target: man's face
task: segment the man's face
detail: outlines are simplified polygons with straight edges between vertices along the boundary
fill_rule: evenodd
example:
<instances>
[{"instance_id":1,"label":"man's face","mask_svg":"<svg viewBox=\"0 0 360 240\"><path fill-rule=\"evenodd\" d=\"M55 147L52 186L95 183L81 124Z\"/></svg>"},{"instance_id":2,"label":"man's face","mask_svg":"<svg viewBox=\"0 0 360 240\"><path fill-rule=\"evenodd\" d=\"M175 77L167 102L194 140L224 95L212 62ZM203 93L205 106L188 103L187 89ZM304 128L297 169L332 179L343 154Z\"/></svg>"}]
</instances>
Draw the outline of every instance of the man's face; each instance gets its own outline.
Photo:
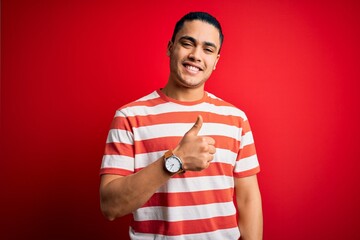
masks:
<instances>
[{"instance_id":1,"label":"man's face","mask_svg":"<svg viewBox=\"0 0 360 240\"><path fill-rule=\"evenodd\" d=\"M210 76L216 65L220 56L218 53L220 47L219 32L215 27L205 22L197 20L192 21L186 21L182 29L176 34L175 41L169 43L167 53L170 58L170 81L179 86L187 88L195 88L202 87L206 81Z\"/></svg>"}]
</instances>

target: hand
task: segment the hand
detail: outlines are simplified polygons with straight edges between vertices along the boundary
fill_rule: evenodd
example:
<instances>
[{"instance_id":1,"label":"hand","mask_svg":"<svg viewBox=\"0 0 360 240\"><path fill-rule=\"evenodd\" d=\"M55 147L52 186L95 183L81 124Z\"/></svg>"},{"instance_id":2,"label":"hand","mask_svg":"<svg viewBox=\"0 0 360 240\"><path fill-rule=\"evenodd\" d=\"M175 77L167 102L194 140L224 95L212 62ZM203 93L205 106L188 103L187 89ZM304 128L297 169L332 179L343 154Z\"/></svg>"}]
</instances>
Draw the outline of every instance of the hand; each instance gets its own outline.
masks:
<instances>
[{"instance_id":1,"label":"hand","mask_svg":"<svg viewBox=\"0 0 360 240\"><path fill-rule=\"evenodd\" d=\"M185 134L177 147L173 150L174 154L181 158L183 165L184 170L189 171L200 171L205 169L209 166L211 161L213 160L216 149L214 145L215 141L212 137L207 137L197 136L202 126L203 122L201 115L199 115L196 122L190 130Z\"/></svg>"}]
</instances>

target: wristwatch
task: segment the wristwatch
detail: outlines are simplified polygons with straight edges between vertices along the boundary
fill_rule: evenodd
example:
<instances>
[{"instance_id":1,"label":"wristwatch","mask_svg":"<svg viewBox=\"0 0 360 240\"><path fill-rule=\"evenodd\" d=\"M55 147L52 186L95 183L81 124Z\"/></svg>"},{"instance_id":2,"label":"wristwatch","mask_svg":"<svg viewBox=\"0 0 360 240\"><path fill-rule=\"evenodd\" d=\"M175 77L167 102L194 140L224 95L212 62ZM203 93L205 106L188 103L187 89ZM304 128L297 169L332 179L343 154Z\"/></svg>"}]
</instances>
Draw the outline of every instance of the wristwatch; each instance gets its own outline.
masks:
<instances>
[{"instance_id":1,"label":"wristwatch","mask_svg":"<svg viewBox=\"0 0 360 240\"><path fill-rule=\"evenodd\" d=\"M170 173L186 172L183 169L183 165L181 159L177 156L173 154L172 150L168 150L170 151L165 152L164 156L165 164L165 169Z\"/></svg>"}]
</instances>

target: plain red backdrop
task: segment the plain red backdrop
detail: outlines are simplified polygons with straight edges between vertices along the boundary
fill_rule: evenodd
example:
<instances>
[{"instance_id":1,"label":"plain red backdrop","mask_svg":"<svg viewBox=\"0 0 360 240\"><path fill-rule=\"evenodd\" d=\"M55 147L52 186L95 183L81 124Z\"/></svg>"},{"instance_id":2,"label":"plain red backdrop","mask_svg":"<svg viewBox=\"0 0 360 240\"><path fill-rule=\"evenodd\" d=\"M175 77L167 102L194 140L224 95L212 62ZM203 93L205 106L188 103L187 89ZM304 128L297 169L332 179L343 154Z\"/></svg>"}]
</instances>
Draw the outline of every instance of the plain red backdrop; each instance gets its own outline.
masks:
<instances>
[{"instance_id":1,"label":"plain red backdrop","mask_svg":"<svg viewBox=\"0 0 360 240\"><path fill-rule=\"evenodd\" d=\"M360 5L358 1L196 1L185 0L160 1L32 0L2 0L1 17L1 212L0 239L127 239L128 217L110 223L101 216L98 197L99 170L107 132L116 108L165 85L168 73L167 43L171 36L175 22L185 13L196 10L207 11L216 16L223 25L225 40L218 67L207 84L207 90L243 109L247 114L251 122L262 170L258 176L263 198L265 239L360 239L360 192L358 183L360 153L359 80Z\"/></svg>"}]
</instances>

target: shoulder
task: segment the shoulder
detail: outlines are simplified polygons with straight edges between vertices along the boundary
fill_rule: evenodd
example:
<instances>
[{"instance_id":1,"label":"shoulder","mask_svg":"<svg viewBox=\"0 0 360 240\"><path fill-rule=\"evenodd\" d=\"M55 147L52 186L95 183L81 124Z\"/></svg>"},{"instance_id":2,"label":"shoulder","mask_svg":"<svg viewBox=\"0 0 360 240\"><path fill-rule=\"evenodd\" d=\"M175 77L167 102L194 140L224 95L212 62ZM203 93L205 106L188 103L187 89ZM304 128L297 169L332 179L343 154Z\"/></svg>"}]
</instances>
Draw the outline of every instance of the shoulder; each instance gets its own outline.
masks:
<instances>
[{"instance_id":1,"label":"shoulder","mask_svg":"<svg viewBox=\"0 0 360 240\"><path fill-rule=\"evenodd\" d=\"M147 105L153 101L160 98L160 97L157 91L154 91L149 94L129 103L126 104L119 108L120 109L122 109L136 106L140 106Z\"/></svg>"},{"instance_id":2,"label":"shoulder","mask_svg":"<svg viewBox=\"0 0 360 240\"><path fill-rule=\"evenodd\" d=\"M118 116L122 116L124 117L137 115L139 111L141 111L145 107L149 107L154 106L158 104L162 101L157 91L156 90L136 100L126 104L122 106L116 110L116 115Z\"/></svg>"},{"instance_id":3,"label":"shoulder","mask_svg":"<svg viewBox=\"0 0 360 240\"><path fill-rule=\"evenodd\" d=\"M233 117L238 117L245 121L247 120L247 117L244 111L239 108L233 104L211 93L207 92L208 98L208 102L214 106L222 112L224 113L222 114L226 114Z\"/></svg>"}]
</instances>

